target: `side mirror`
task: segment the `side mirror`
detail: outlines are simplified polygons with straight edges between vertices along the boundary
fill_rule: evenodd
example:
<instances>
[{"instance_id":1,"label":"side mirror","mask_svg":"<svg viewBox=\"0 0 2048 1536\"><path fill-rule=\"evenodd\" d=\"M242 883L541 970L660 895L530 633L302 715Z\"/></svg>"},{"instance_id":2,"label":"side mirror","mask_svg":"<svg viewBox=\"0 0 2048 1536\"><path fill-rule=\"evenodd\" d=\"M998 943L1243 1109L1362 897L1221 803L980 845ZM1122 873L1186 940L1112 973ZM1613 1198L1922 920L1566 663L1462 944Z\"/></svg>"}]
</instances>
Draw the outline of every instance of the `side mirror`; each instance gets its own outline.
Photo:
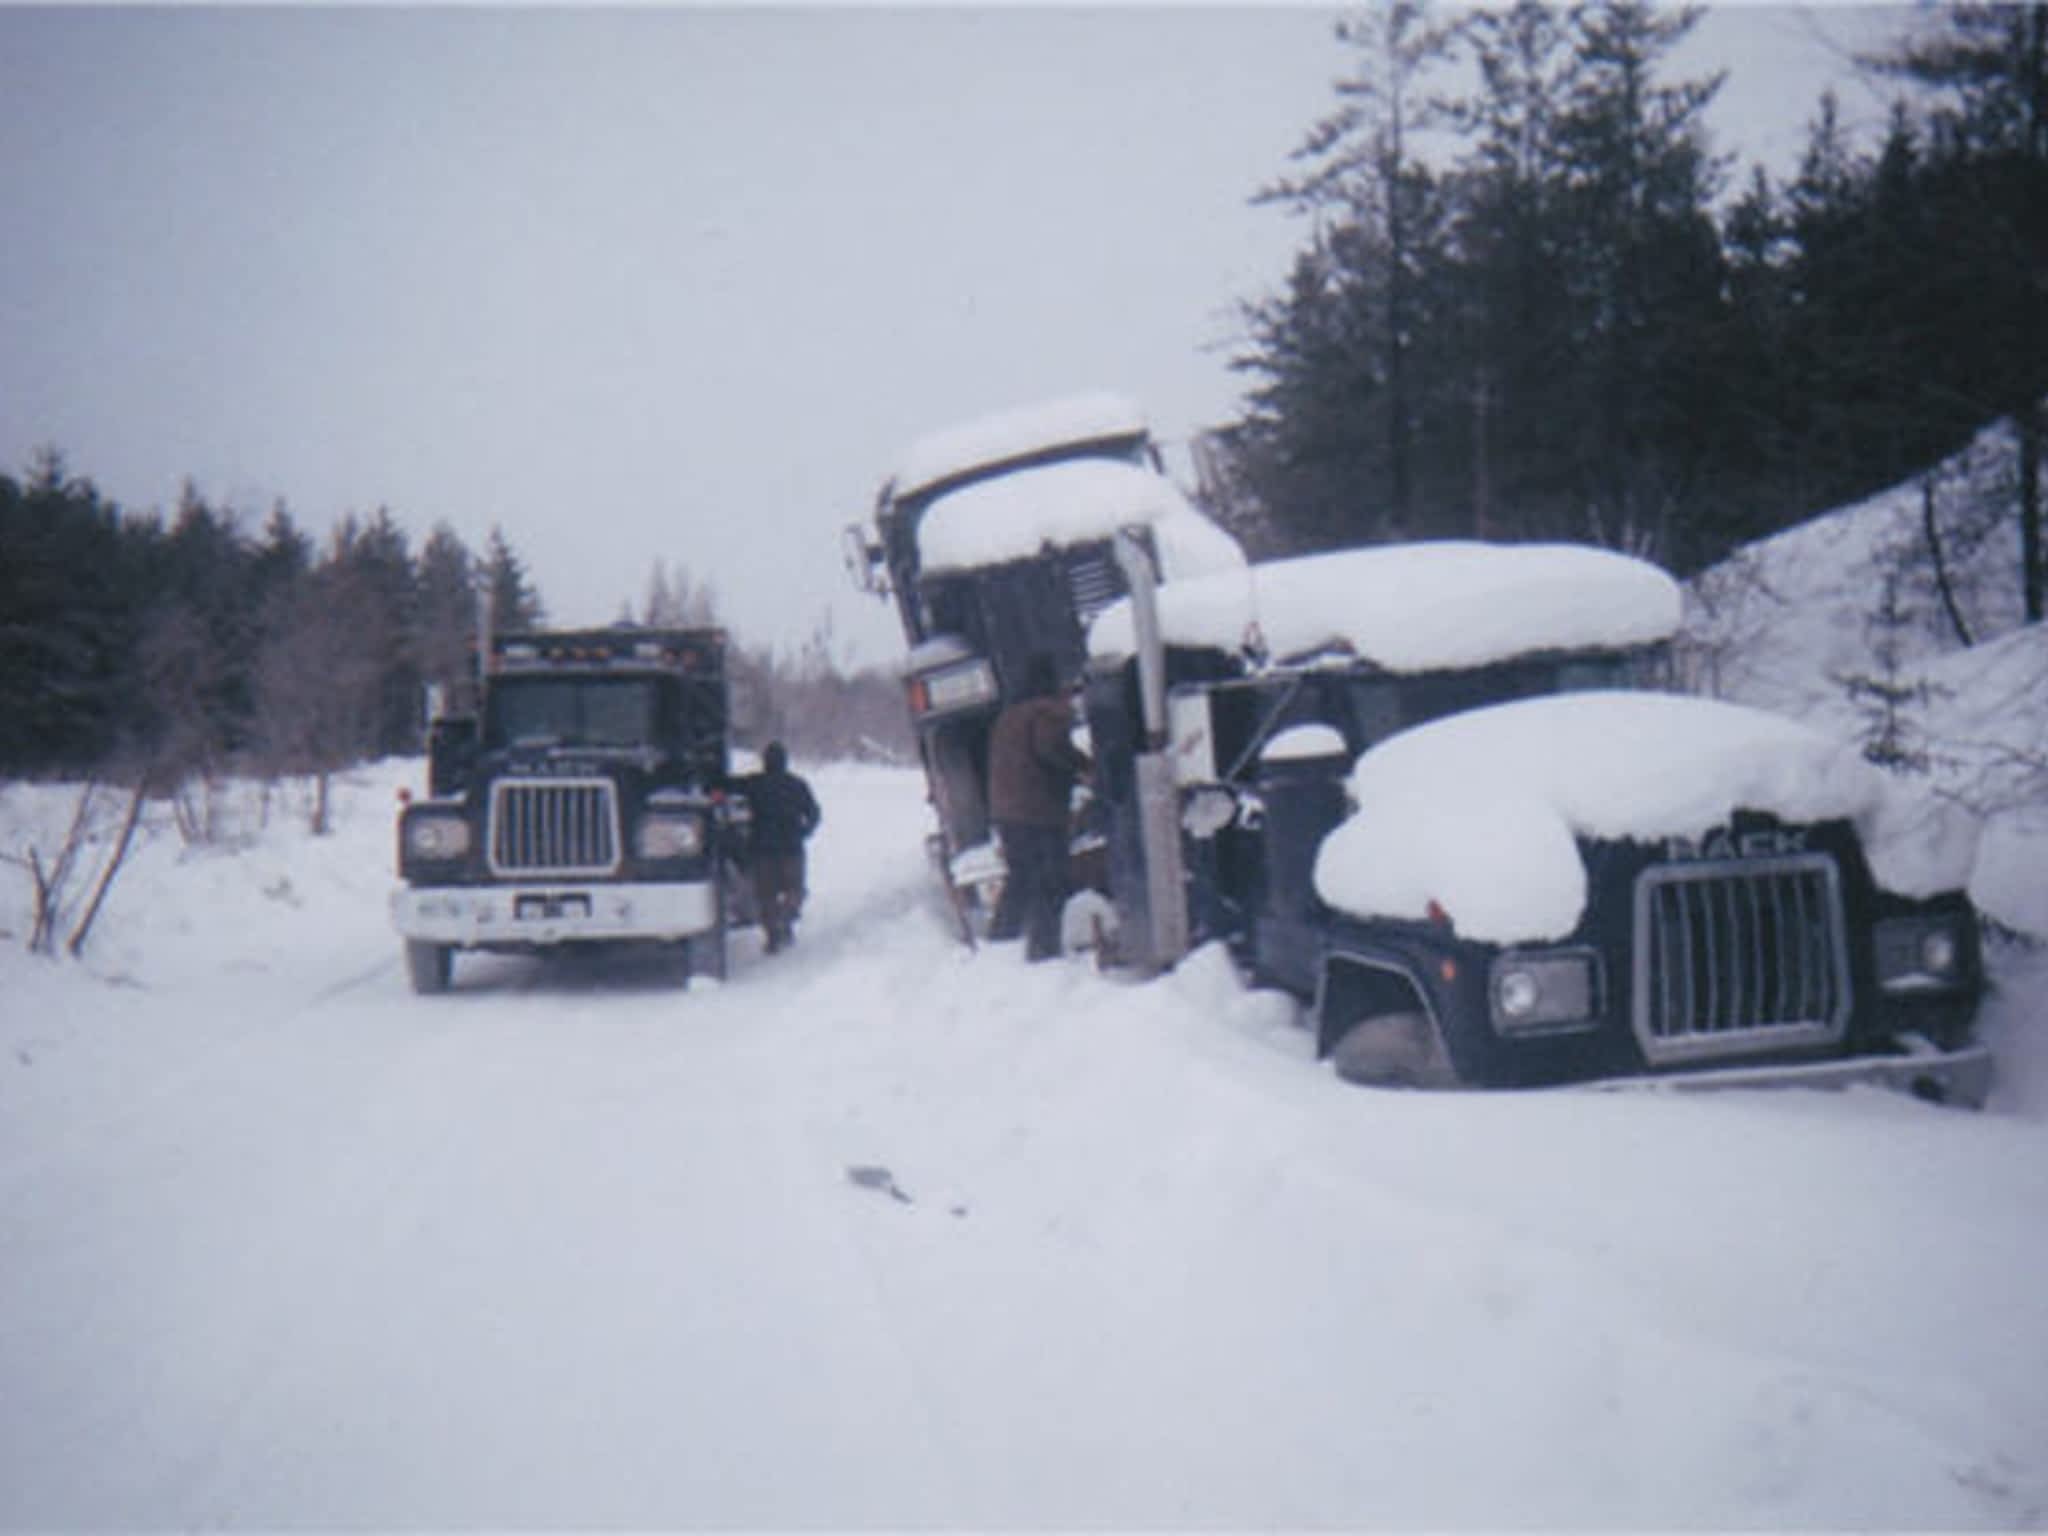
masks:
<instances>
[{"instance_id":1,"label":"side mirror","mask_svg":"<svg viewBox=\"0 0 2048 1536\"><path fill-rule=\"evenodd\" d=\"M859 524L850 524L844 528L842 537L843 553L849 577L857 589L880 596L887 596L889 589L881 546L869 542L865 529Z\"/></svg>"}]
</instances>

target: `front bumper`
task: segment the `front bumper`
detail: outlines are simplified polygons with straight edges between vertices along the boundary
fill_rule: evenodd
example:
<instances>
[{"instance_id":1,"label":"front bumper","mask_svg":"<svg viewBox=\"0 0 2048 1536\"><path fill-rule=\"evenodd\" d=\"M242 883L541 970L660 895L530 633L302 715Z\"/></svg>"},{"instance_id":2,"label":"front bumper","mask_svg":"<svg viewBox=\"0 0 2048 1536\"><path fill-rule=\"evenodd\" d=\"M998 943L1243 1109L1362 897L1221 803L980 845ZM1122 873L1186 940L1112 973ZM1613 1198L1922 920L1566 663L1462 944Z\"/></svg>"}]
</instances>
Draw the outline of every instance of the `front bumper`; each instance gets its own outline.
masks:
<instances>
[{"instance_id":1,"label":"front bumper","mask_svg":"<svg viewBox=\"0 0 2048 1536\"><path fill-rule=\"evenodd\" d=\"M628 940L675 940L711 930L718 922L717 894L709 880L693 882L404 887L394 892L390 901L394 926L404 939L463 947L542 947L585 942Z\"/></svg>"},{"instance_id":2,"label":"front bumper","mask_svg":"<svg viewBox=\"0 0 2048 1536\"><path fill-rule=\"evenodd\" d=\"M1605 1080L1588 1086L1603 1090L1658 1090L1684 1092L1786 1087L1837 1089L1860 1085L1880 1086L1932 1101L1973 1109L1984 1107L1995 1079L1995 1060L1989 1047L1980 1043L1945 1049L1922 1036L1901 1036L1899 1054L1848 1057L1815 1062L1696 1070Z\"/></svg>"}]
</instances>

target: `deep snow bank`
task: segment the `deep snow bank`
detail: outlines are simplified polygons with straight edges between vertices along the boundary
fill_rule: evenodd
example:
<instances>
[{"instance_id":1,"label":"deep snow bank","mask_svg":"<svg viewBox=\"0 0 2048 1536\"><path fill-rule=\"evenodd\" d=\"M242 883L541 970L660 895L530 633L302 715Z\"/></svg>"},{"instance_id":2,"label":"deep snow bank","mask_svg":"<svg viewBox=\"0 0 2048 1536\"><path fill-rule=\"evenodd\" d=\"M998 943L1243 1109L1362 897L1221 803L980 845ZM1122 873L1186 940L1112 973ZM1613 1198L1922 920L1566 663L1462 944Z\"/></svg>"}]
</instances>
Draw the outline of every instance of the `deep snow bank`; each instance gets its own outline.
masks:
<instances>
[{"instance_id":1,"label":"deep snow bank","mask_svg":"<svg viewBox=\"0 0 2048 1536\"><path fill-rule=\"evenodd\" d=\"M1923 483L1919 478L1745 548L1689 585L1683 649L1695 684L1704 690L1793 716L1847 738L1868 741L1883 733L1896 753L1921 760L1913 775L1981 823L1978 857L1968 887L1981 908L2006 925L2048 939L2048 749L2048 627L2022 625L2018 597L2019 544L2016 518L2007 518L1982 540L1954 540L1958 507L1979 495L2010 501L2016 446L2003 425L1988 429L1936 473L1936 504L1948 529L1943 553L1976 645L1961 647L1934 578L1924 525Z\"/></svg>"}]
</instances>

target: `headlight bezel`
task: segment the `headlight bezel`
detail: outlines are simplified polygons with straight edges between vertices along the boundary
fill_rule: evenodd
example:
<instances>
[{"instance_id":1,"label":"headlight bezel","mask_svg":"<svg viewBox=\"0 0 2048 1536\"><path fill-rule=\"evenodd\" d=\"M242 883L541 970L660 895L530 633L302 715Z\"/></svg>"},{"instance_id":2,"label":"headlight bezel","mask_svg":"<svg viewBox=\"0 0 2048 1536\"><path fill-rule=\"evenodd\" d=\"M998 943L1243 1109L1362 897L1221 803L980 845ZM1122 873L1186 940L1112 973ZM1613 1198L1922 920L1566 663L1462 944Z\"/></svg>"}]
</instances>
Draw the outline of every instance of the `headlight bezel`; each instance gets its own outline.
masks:
<instances>
[{"instance_id":1,"label":"headlight bezel","mask_svg":"<svg viewBox=\"0 0 2048 1536\"><path fill-rule=\"evenodd\" d=\"M1495 1030L1503 1036L1524 1036L1591 1031L1599 1026L1605 1010L1604 972L1598 951L1576 946L1556 949L1506 951L1494 957L1487 981L1488 1008Z\"/></svg>"},{"instance_id":2,"label":"headlight bezel","mask_svg":"<svg viewBox=\"0 0 2048 1536\"><path fill-rule=\"evenodd\" d=\"M642 814L632 836L635 857L645 862L662 863L685 861L702 857L707 843L706 819L698 812L660 810Z\"/></svg>"},{"instance_id":3,"label":"headlight bezel","mask_svg":"<svg viewBox=\"0 0 2048 1536\"><path fill-rule=\"evenodd\" d=\"M1889 995L1957 991L1969 985L1970 916L1960 911L1941 911L1881 919L1874 924L1872 938L1873 960L1879 990Z\"/></svg>"},{"instance_id":4,"label":"headlight bezel","mask_svg":"<svg viewBox=\"0 0 2048 1536\"><path fill-rule=\"evenodd\" d=\"M469 817L459 809L436 807L419 807L407 813L402 828L402 851L407 862L444 865L459 863L469 858L475 846L475 835Z\"/></svg>"}]
</instances>

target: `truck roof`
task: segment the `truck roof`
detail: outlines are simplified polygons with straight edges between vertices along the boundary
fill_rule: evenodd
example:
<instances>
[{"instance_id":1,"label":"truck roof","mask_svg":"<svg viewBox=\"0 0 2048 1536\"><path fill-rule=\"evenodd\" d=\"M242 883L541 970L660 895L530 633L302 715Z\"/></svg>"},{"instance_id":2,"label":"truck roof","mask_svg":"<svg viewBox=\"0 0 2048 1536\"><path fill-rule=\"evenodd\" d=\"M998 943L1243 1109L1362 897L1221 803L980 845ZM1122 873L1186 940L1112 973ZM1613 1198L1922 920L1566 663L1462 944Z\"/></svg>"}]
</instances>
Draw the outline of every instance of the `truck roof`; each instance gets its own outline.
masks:
<instances>
[{"instance_id":1,"label":"truck roof","mask_svg":"<svg viewBox=\"0 0 2048 1536\"><path fill-rule=\"evenodd\" d=\"M1329 652L1402 673L1468 668L1543 652L1632 647L1669 639L1679 629L1683 598L1669 574L1641 559L1590 546L1431 541L1345 550L1262 563L1241 571L1163 583L1157 595L1162 636L1169 646L1255 652L1276 660L1305 659ZM1090 652L1097 660L1114 661L1135 653L1131 604L1125 598L1107 608L1090 627Z\"/></svg>"},{"instance_id":2,"label":"truck roof","mask_svg":"<svg viewBox=\"0 0 2048 1536\"><path fill-rule=\"evenodd\" d=\"M920 558L927 573L981 568L1033 557L1046 548L1067 548L1108 539L1120 528L1136 525L1150 528L1163 573L1171 581L1222 571L1244 572L1246 561L1235 539L1204 517L1171 481L1151 470L1109 459L1078 459L1047 464L968 484L937 497L926 512L918 532Z\"/></svg>"},{"instance_id":3,"label":"truck roof","mask_svg":"<svg viewBox=\"0 0 2048 1536\"><path fill-rule=\"evenodd\" d=\"M1144 411L1131 399L1108 391L1073 395L978 417L923 436L911 445L893 478L893 494L898 500L916 496L946 481L1057 450L1123 442L1135 447L1150 431Z\"/></svg>"}]
</instances>

